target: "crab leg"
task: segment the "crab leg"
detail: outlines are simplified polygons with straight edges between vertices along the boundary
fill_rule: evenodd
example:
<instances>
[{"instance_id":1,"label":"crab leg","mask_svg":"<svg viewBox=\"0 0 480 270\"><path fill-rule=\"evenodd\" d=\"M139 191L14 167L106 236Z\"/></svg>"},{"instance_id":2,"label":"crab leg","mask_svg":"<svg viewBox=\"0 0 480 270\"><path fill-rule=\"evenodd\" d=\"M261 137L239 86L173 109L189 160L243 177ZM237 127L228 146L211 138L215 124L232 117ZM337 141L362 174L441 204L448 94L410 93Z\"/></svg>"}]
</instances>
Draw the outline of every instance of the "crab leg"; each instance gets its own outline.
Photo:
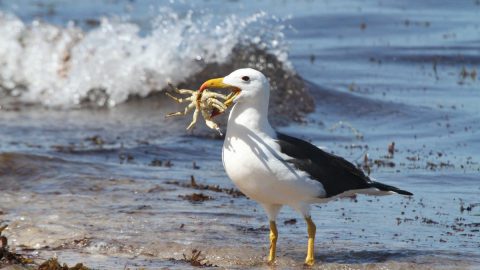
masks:
<instances>
[{"instance_id":1,"label":"crab leg","mask_svg":"<svg viewBox=\"0 0 480 270\"><path fill-rule=\"evenodd\" d=\"M216 123L211 120L210 121L210 116L208 114L205 110L202 110L202 116L204 117L205 121L206 124L209 128L214 129L221 135L223 135L219 127Z\"/></svg>"},{"instance_id":2,"label":"crab leg","mask_svg":"<svg viewBox=\"0 0 480 270\"><path fill-rule=\"evenodd\" d=\"M174 100L179 103L182 103L187 101L191 101L191 97L185 98L178 98L168 93L164 93L168 96Z\"/></svg>"},{"instance_id":3,"label":"crab leg","mask_svg":"<svg viewBox=\"0 0 480 270\"><path fill-rule=\"evenodd\" d=\"M191 94L191 95L196 92L195 90L183 89L179 89L171 84L172 83L168 83L168 84L172 90L176 92L176 93L183 94Z\"/></svg>"},{"instance_id":4,"label":"crab leg","mask_svg":"<svg viewBox=\"0 0 480 270\"><path fill-rule=\"evenodd\" d=\"M189 126L185 129L189 130L195 125L198 117L198 112L199 114L200 109L198 104L195 104L195 110L193 115L193 119Z\"/></svg>"},{"instance_id":5,"label":"crab leg","mask_svg":"<svg viewBox=\"0 0 480 270\"><path fill-rule=\"evenodd\" d=\"M187 114L189 112L194 108L195 108L195 105L192 103L188 105L182 113L181 111L167 114L167 117L176 116L183 116Z\"/></svg>"},{"instance_id":6,"label":"crab leg","mask_svg":"<svg viewBox=\"0 0 480 270\"><path fill-rule=\"evenodd\" d=\"M223 113L226 109L227 108L220 106L219 106L216 104L210 104L211 106L212 107L218 111L216 112Z\"/></svg>"},{"instance_id":7,"label":"crab leg","mask_svg":"<svg viewBox=\"0 0 480 270\"><path fill-rule=\"evenodd\" d=\"M182 94L191 94L192 96L197 93L195 92L197 91L185 89L176 89L176 92Z\"/></svg>"},{"instance_id":8,"label":"crab leg","mask_svg":"<svg viewBox=\"0 0 480 270\"><path fill-rule=\"evenodd\" d=\"M227 98L227 96L219 93L213 92L209 92L205 93L205 91L202 96L202 99L219 98L224 99L222 100L226 100Z\"/></svg>"},{"instance_id":9,"label":"crab leg","mask_svg":"<svg viewBox=\"0 0 480 270\"><path fill-rule=\"evenodd\" d=\"M226 106L221 102L215 99L211 98L209 98L206 103L207 103L207 106L211 106L216 108L223 112L224 111L227 109L227 106Z\"/></svg>"}]
</instances>

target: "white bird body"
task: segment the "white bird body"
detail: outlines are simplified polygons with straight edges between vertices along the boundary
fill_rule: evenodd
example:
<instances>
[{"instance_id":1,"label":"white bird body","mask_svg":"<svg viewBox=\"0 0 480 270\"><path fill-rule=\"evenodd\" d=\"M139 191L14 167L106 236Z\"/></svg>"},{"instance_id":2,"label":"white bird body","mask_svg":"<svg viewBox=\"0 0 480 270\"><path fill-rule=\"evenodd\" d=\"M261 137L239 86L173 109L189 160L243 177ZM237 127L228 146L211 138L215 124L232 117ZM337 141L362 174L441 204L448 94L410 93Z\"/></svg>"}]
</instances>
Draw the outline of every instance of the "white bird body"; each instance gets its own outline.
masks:
<instances>
[{"instance_id":1,"label":"white bird body","mask_svg":"<svg viewBox=\"0 0 480 270\"><path fill-rule=\"evenodd\" d=\"M290 164L285 161L289 157L281 153L279 145L275 142L276 134L266 119L266 115L258 111L266 107L254 108L250 104L248 108L243 108L246 104L236 103L229 116L228 127L223 148L223 163L228 176L243 193L264 205L288 205L298 210L307 207L303 204L308 204L325 196L325 190L320 182L312 180L307 173L297 170ZM275 213L268 213L269 217L275 218Z\"/></svg>"}]
</instances>

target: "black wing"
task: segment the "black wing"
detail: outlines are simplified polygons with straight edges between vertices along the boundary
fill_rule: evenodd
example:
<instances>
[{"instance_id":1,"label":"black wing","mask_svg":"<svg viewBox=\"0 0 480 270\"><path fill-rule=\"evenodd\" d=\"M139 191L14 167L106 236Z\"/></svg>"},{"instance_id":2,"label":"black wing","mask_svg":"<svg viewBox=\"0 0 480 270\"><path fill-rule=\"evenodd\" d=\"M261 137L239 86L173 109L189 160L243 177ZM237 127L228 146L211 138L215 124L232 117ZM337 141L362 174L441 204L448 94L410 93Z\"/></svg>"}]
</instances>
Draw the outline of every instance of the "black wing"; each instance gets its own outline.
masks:
<instances>
[{"instance_id":1,"label":"black wing","mask_svg":"<svg viewBox=\"0 0 480 270\"><path fill-rule=\"evenodd\" d=\"M292 163L298 169L306 172L314 179L322 183L328 197L337 195L349 190L363 189L373 187L377 188L384 191L394 191L401 194L408 195L412 195L411 193L400 189L373 181L354 165L341 157L328 153L322 150L308 142L281 133L277 133L277 141L281 148L281 152L291 157L287 162Z\"/></svg>"},{"instance_id":2,"label":"black wing","mask_svg":"<svg viewBox=\"0 0 480 270\"><path fill-rule=\"evenodd\" d=\"M327 194L327 197L335 196L349 190L362 189L370 187L371 181L365 174L351 163L340 157L326 152L307 142L281 133L277 133L277 139L283 153L292 158L286 161L294 164L297 169L307 172L312 178L322 183Z\"/></svg>"}]
</instances>

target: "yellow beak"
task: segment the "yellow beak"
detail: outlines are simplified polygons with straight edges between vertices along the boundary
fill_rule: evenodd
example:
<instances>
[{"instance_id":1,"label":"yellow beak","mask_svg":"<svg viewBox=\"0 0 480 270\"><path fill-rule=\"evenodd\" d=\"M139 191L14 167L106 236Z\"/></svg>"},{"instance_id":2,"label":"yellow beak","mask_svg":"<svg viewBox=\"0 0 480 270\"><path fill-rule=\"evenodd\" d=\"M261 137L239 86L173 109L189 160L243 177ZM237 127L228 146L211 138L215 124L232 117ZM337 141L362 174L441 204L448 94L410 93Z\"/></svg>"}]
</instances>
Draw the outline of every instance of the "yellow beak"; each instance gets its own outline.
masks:
<instances>
[{"instance_id":1,"label":"yellow beak","mask_svg":"<svg viewBox=\"0 0 480 270\"><path fill-rule=\"evenodd\" d=\"M199 90L201 92L205 90L206 89L220 89L231 90L232 92L228 95L226 100L225 100L224 104L228 107L232 104L234 98L240 94L241 90L240 88L227 84L226 85L223 81L224 78L214 78L216 79L211 79L207 81L202 84Z\"/></svg>"},{"instance_id":2,"label":"yellow beak","mask_svg":"<svg viewBox=\"0 0 480 270\"><path fill-rule=\"evenodd\" d=\"M199 91L203 91L206 89L229 89L236 88L236 87L223 83L223 78L214 78L216 79L211 79L203 83L200 88Z\"/></svg>"}]
</instances>

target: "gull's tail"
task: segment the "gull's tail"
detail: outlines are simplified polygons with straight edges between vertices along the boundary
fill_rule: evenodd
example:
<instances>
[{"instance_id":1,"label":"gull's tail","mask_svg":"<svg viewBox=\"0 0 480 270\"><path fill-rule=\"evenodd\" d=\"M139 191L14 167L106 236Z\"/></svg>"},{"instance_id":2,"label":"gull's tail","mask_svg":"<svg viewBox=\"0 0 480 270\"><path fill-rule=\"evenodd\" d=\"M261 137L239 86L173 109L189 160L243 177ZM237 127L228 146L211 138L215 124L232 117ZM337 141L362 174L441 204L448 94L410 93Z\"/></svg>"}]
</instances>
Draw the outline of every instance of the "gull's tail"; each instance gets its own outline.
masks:
<instances>
[{"instance_id":1,"label":"gull's tail","mask_svg":"<svg viewBox=\"0 0 480 270\"><path fill-rule=\"evenodd\" d=\"M409 196L413 195L412 193L395 187L378 182L372 181L370 184L370 186L378 189L382 191L390 191L403 195L409 195Z\"/></svg>"}]
</instances>

